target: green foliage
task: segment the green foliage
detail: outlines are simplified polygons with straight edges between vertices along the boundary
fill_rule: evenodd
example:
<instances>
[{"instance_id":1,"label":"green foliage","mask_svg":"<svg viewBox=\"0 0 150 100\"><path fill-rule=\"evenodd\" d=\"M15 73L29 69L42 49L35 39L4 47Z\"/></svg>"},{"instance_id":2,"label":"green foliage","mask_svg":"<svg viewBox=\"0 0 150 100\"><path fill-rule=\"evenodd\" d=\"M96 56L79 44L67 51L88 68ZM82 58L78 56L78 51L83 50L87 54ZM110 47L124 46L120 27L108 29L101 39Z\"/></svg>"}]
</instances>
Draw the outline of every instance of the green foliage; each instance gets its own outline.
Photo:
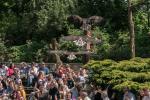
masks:
<instances>
[{"instance_id":1,"label":"green foliage","mask_svg":"<svg viewBox=\"0 0 150 100\"><path fill-rule=\"evenodd\" d=\"M91 61L87 64L84 66L90 70L90 77L92 84L93 82L100 85L106 84L104 85L111 85L113 89L120 91L122 91L124 87L128 86L130 88L137 91L145 87L149 88L150 86L150 59L148 58L133 58L135 59L120 61L121 62L116 62L111 60L95 61Z\"/></svg>"},{"instance_id":2,"label":"green foliage","mask_svg":"<svg viewBox=\"0 0 150 100\"><path fill-rule=\"evenodd\" d=\"M40 43L28 41L27 44L20 46L15 46L8 49L9 50L8 53L9 51L8 58L9 56L9 61L18 62L26 61L27 62L37 61L40 62L44 60L46 59L44 58L46 58L48 54L48 50L49 50L45 44L45 43L42 42Z\"/></svg>"},{"instance_id":3,"label":"green foliage","mask_svg":"<svg viewBox=\"0 0 150 100\"><path fill-rule=\"evenodd\" d=\"M0 41L1 42L0 45L0 60L1 62L5 61L5 60L7 57L7 49L3 42Z\"/></svg>"},{"instance_id":4,"label":"green foliage","mask_svg":"<svg viewBox=\"0 0 150 100\"><path fill-rule=\"evenodd\" d=\"M150 50L149 52L150 44L149 46L150 41L148 33L150 30L148 26L148 21L146 12L142 11L138 11L135 16L135 20L134 18L135 22L135 24L136 28L135 26L136 30L136 39L135 37L136 41L136 43L137 49L136 47L137 52L137 56L145 57L150 55Z\"/></svg>"},{"instance_id":5,"label":"green foliage","mask_svg":"<svg viewBox=\"0 0 150 100\"><path fill-rule=\"evenodd\" d=\"M47 52L49 49L49 44L52 38L60 38L61 35L83 35L83 33L80 29L76 29L72 26L68 25L66 20L67 16L76 14L86 18L95 15L102 16L106 20L105 24L101 26L97 26L96 28L92 30L93 36L102 39L102 43L97 45L93 47L93 51L95 51L95 55L92 55L91 59L108 59L118 60L129 59L130 51L128 27L127 6L127 0L1 0L0 3L0 44L1 48L0 51L1 56L0 60L8 61L12 58L12 61L22 61L20 60L28 61L32 60L36 61L40 61L46 59L50 60ZM136 48L136 55L140 57L150 57L150 44L149 46L150 41L148 33L150 29L147 24L148 24L147 12L146 5L139 5L133 10L133 14L135 26L135 30L136 38L135 36ZM66 50L74 51L78 51L82 49L80 49L70 42L64 42L60 41L60 48ZM132 4L135 6L141 2L141 0L132 0ZM29 46L25 41L31 40L30 48ZM80 55L79 60L77 58L77 62L82 60ZM62 59L66 59L66 56L63 56ZM42 42L40 41L44 41L44 45ZM35 45L31 45L32 43Z\"/></svg>"}]
</instances>

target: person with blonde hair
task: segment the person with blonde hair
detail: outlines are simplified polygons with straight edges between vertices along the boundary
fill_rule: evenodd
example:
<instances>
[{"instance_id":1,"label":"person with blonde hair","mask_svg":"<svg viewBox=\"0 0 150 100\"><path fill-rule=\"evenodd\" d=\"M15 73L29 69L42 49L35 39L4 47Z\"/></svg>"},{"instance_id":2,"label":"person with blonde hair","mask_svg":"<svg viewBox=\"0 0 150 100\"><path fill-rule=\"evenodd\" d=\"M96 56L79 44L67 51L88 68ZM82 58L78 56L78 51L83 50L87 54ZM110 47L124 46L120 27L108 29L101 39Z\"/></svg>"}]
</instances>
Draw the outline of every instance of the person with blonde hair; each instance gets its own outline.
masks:
<instances>
[{"instance_id":1,"label":"person with blonde hair","mask_svg":"<svg viewBox=\"0 0 150 100\"><path fill-rule=\"evenodd\" d=\"M26 100L26 93L23 87L24 86L19 85L21 86L18 86L18 90L19 94L20 95L22 99L20 100Z\"/></svg>"}]
</instances>

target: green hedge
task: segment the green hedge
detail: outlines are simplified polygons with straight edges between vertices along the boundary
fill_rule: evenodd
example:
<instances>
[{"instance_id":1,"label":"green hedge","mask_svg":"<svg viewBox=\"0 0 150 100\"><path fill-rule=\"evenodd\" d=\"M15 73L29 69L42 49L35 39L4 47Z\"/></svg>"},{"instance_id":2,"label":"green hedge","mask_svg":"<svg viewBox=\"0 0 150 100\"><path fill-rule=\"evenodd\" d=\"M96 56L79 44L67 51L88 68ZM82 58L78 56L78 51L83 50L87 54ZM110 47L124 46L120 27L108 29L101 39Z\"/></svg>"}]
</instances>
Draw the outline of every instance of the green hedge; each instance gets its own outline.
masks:
<instances>
[{"instance_id":1,"label":"green hedge","mask_svg":"<svg viewBox=\"0 0 150 100\"><path fill-rule=\"evenodd\" d=\"M95 61L93 60L89 61L84 67L89 69L90 71L89 77L90 81L91 82L96 83L98 85L111 85L113 89L120 91L126 86L127 86L131 89L137 91L140 89L145 88L150 88L150 58L135 58L133 59L116 62L112 60Z\"/></svg>"}]
</instances>

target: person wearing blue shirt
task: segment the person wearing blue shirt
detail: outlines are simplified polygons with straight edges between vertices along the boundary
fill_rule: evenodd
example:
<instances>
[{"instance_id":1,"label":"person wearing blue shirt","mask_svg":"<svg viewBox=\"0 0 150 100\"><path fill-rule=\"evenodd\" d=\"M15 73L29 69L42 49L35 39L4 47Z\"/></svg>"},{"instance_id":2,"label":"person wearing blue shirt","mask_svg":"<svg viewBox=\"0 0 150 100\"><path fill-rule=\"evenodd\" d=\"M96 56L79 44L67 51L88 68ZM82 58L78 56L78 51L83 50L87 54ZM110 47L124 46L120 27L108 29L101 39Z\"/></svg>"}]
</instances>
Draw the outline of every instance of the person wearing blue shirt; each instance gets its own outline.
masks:
<instances>
[{"instance_id":1,"label":"person wearing blue shirt","mask_svg":"<svg viewBox=\"0 0 150 100\"><path fill-rule=\"evenodd\" d=\"M46 66L45 63L42 63L40 67L39 66L39 71L43 71L45 75L49 74L49 70Z\"/></svg>"}]
</instances>

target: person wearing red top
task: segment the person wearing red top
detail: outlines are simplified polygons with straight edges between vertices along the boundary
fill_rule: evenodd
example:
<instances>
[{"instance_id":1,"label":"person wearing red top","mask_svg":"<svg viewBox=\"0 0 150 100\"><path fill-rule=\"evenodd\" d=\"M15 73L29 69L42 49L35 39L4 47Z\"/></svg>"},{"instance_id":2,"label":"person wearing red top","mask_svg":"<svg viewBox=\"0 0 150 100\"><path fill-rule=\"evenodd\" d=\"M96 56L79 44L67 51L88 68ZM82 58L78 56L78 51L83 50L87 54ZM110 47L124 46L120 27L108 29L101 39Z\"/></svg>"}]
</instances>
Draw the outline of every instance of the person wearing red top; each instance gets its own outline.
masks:
<instances>
[{"instance_id":1,"label":"person wearing red top","mask_svg":"<svg viewBox=\"0 0 150 100\"><path fill-rule=\"evenodd\" d=\"M14 70L15 66L14 64L11 64L7 70L7 76L12 76L14 74Z\"/></svg>"}]
</instances>

